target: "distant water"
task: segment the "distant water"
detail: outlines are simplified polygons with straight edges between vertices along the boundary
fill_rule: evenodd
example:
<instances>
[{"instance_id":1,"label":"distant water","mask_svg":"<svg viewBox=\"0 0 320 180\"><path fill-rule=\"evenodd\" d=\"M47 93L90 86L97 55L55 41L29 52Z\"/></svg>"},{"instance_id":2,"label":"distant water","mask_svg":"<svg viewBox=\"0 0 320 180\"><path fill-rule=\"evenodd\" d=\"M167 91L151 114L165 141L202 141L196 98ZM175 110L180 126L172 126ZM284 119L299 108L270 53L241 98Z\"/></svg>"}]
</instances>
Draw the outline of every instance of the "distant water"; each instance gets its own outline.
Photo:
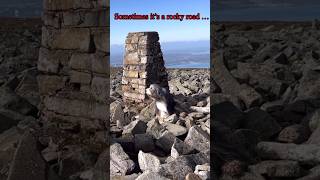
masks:
<instances>
[{"instance_id":1,"label":"distant water","mask_svg":"<svg viewBox=\"0 0 320 180\"><path fill-rule=\"evenodd\" d=\"M178 64L166 65L167 68L210 68L210 64L208 63L196 63L194 64Z\"/></svg>"},{"instance_id":2,"label":"distant water","mask_svg":"<svg viewBox=\"0 0 320 180\"><path fill-rule=\"evenodd\" d=\"M200 53L198 54L164 54L165 66L168 68L210 68L210 54L206 54ZM110 62L112 66L117 67L122 67L123 55L115 55L111 54Z\"/></svg>"}]
</instances>

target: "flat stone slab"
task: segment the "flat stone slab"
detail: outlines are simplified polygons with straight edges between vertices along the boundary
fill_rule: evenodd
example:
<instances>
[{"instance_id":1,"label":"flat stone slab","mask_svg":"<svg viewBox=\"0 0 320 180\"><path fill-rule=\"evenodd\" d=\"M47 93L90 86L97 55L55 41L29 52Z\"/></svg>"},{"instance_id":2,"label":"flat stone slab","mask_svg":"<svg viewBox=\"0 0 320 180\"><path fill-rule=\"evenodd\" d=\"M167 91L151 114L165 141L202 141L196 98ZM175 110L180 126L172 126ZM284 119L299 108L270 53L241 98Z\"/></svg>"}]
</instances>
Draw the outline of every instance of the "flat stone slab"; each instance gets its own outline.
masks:
<instances>
[{"instance_id":1,"label":"flat stone slab","mask_svg":"<svg viewBox=\"0 0 320 180\"><path fill-rule=\"evenodd\" d=\"M21 180L25 179L36 180L45 180L46 178L46 166L45 162L37 148L38 145L36 140L34 136L31 134L27 132L28 133L25 133L21 140L15 153L9 173L8 178L8 180Z\"/></svg>"}]
</instances>

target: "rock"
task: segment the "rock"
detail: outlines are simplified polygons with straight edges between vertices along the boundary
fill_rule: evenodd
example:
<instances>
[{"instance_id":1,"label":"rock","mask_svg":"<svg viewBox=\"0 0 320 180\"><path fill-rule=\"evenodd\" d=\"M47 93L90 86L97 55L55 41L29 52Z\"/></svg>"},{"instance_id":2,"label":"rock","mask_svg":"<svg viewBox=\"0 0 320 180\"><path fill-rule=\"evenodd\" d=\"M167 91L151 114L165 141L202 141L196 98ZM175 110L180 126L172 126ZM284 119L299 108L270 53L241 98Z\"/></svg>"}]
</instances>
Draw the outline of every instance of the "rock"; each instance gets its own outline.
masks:
<instances>
[{"instance_id":1,"label":"rock","mask_svg":"<svg viewBox=\"0 0 320 180\"><path fill-rule=\"evenodd\" d=\"M225 175L229 176L234 177L238 176L242 174L244 170L243 163L237 160L232 160L234 161L229 161L225 163L224 164L221 168L222 174Z\"/></svg>"},{"instance_id":2,"label":"rock","mask_svg":"<svg viewBox=\"0 0 320 180\"><path fill-rule=\"evenodd\" d=\"M281 129L279 125L276 120L269 115L269 114L262 110L258 108L252 108L254 109L250 109L246 114L244 118L245 119L244 123L244 127L247 129L250 129L255 131L259 133L262 139L268 139L270 138L279 132Z\"/></svg>"},{"instance_id":3,"label":"rock","mask_svg":"<svg viewBox=\"0 0 320 180\"><path fill-rule=\"evenodd\" d=\"M307 142L309 144L320 144L320 125L311 135Z\"/></svg>"},{"instance_id":4,"label":"rock","mask_svg":"<svg viewBox=\"0 0 320 180\"><path fill-rule=\"evenodd\" d=\"M21 81L17 87L16 86L15 91L19 96L24 98L24 99L28 100L29 103L36 107L38 107L39 103L40 103L39 90L37 80L37 76L38 72L36 68L34 67L29 69L28 69L23 72L23 77Z\"/></svg>"},{"instance_id":5,"label":"rock","mask_svg":"<svg viewBox=\"0 0 320 180\"><path fill-rule=\"evenodd\" d=\"M201 177L201 179L207 180L210 179L210 165L208 164L204 164L202 165L197 165L195 168L195 169L194 173Z\"/></svg>"},{"instance_id":6,"label":"rock","mask_svg":"<svg viewBox=\"0 0 320 180\"><path fill-rule=\"evenodd\" d=\"M146 131L148 132L146 133L152 135L152 137L156 139L160 138L163 132L167 130L159 123L159 122L157 118L155 118L150 121L149 121L147 125L148 127Z\"/></svg>"},{"instance_id":7,"label":"rock","mask_svg":"<svg viewBox=\"0 0 320 180\"><path fill-rule=\"evenodd\" d=\"M198 107L205 107L207 105L207 101L199 101L197 104Z\"/></svg>"},{"instance_id":8,"label":"rock","mask_svg":"<svg viewBox=\"0 0 320 180\"><path fill-rule=\"evenodd\" d=\"M263 99L261 95L254 89L247 85L243 84L239 87L241 88L238 96L245 104L247 108L258 106L263 102Z\"/></svg>"},{"instance_id":9,"label":"rock","mask_svg":"<svg viewBox=\"0 0 320 180\"><path fill-rule=\"evenodd\" d=\"M124 117L124 113L120 102L116 101L110 104L110 120L112 123L116 123L117 125L117 127L121 128L126 125L130 123L128 122L126 122Z\"/></svg>"},{"instance_id":10,"label":"rock","mask_svg":"<svg viewBox=\"0 0 320 180\"><path fill-rule=\"evenodd\" d=\"M112 175L111 180L136 180L140 174L133 173L135 174L132 174L124 176L113 176Z\"/></svg>"},{"instance_id":11,"label":"rock","mask_svg":"<svg viewBox=\"0 0 320 180\"><path fill-rule=\"evenodd\" d=\"M264 180L266 179L262 176L258 174L249 172L245 172L243 176L240 177L240 180Z\"/></svg>"},{"instance_id":12,"label":"rock","mask_svg":"<svg viewBox=\"0 0 320 180\"><path fill-rule=\"evenodd\" d=\"M164 131L156 141L156 146L157 146L163 150L167 153L170 153L171 152L171 148L174 143L174 141L176 137L171 133L167 131Z\"/></svg>"},{"instance_id":13,"label":"rock","mask_svg":"<svg viewBox=\"0 0 320 180\"><path fill-rule=\"evenodd\" d=\"M315 131L319 126L320 128L320 109L319 109L315 111L310 115L309 122L309 127L311 131Z\"/></svg>"},{"instance_id":14,"label":"rock","mask_svg":"<svg viewBox=\"0 0 320 180\"><path fill-rule=\"evenodd\" d=\"M177 115L175 114L170 115L169 117L165 118L164 122L168 122L173 124L176 123L179 119Z\"/></svg>"},{"instance_id":15,"label":"rock","mask_svg":"<svg viewBox=\"0 0 320 180\"><path fill-rule=\"evenodd\" d=\"M143 151L139 151L138 156L138 160L140 168L143 172L147 171L158 172L160 168L160 161L158 157L154 155L147 153L141 152Z\"/></svg>"},{"instance_id":16,"label":"rock","mask_svg":"<svg viewBox=\"0 0 320 180\"><path fill-rule=\"evenodd\" d=\"M159 174L155 172L145 171L147 172L142 173L139 177L138 176L136 180L152 180L150 179L159 180L169 180L168 178L164 177Z\"/></svg>"},{"instance_id":17,"label":"rock","mask_svg":"<svg viewBox=\"0 0 320 180\"><path fill-rule=\"evenodd\" d=\"M92 170L92 179L107 180L110 175L110 171L109 173L108 168L110 168L111 162L111 160L109 161L106 160L111 158L111 154L108 147L107 149L102 152L99 156L95 164L93 169ZM120 147L119 149L121 150Z\"/></svg>"},{"instance_id":18,"label":"rock","mask_svg":"<svg viewBox=\"0 0 320 180\"><path fill-rule=\"evenodd\" d=\"M26 132L23 136L21 140L15 153L14 158L12 162L8 177L8 180L19 180L24 179L27 177L34 180L42 180L46 179L46 165L40 154L39 150L37 149L38 145L36 139L30 133Z\"/></svg>"},{"instance_id":19,"label":"rock","mask_svg":"<svg viewBox=\"0 0 320 180\"><path fill-rule=\"evenodd\" d=\"M244 37L240 36L236 36L235 34L231 34L225 41L226 45L231 46L238 46L238 45L240 46L246 44L248 41L248 39Z\"/></svg>"},{"instance_id":20,"label":"rock","mask_svg":"<svg viewBox=\"0 0 320 180\"><path fill-rule=\"evenodd\" d=\"M186 180L202 180L197 174L193 173L189 173L189 175L188 173L185 179Z\"/></svg>"},{"instance_id":21,"label":"rock","mask_svg":"<svg viewBox=\"0 0 320 180\"><path fill-rule=\"evenodd\" d=\"M154 141L151 135L145 134L135 134L134 137L134 141L135 149L138 153L139 150L142 150L144 152L150 152L154 150L155 148L155 146Z\"/></svg>"},{"instance_id":22,"label":"rock","mask_svg":"<svg viewBox=\"0 0 320 180\"><path fill-rule=\"evenodd\" d=\"M275 30L275 26L274 25L270 25L266 27L265 26L262 30L261 28L261 31L274 31Z\"/></svg>"},{"instance_id":23,"label":"rock","mask_svg":"<svg viewBox=\"0 0 320 180\"><path fill-rule=\"evenodd\" d=\"M19 121L23 120L24 116L20 115L18 114L20 113L17 113L10 111L11 113L9 114L5 112L9 112L5 110L0 110L0 133L4 132L5 131L18 124L19 122Z\"/></svg>"},{"instance_id":24,"label":"rock","mask_svg":"<svg viewBox=\"0 0 320 180\"><path fill-rule=\"evenodd\" d=\"M170 92L172 92L174 94L181 94L187 96L191 95L192 93L193 92L189 89L183 86L182 82L181 84L181 79L177 79L173 80L170 80L169 82ZM172 87L174 87L177 89L172 89Z\"/></svg>"},{"instance_id":25,"label":"rock","mask_svg":"<svg viewBox=\"0 0 320 180\"><path fill-rule=\"evenodd\" d=\"M54 144L52 141L52 139L49 143L48 147L41 152L41 153L43 157L46 161L47 162L54 161L52 160L57 160L59 156L58 151L57 153L58 149L58 145Z\"/></svg>"},{"instance_id":26,"label":"rock","mask_svg":"<svg viewBox=\"0 0 320 180\"><path fill-rule=\"evenodd\" d=\"M312 22L312 29L315 30L319 30L320 26L319 20L318 19L314 19Z\"/></svg>"},{"instance_id":27,"label":"rock","mask_svg":"<svg viewBox=\"0 0 320 180\"><path fill-rule=\"evenodd\" d=\"M181 155L186 155L190 153L195 149L191 147L181 140L177 138L175 138L174 142L171 149L171 157L176 158L177 158Z\"/></svg>"},{"instance_id":28,"label":"rock","mask_svg":"<svg viewBox=\"0 0 320 180\"><path fill-rule=\"evenodd\" d=\"M155 112L156 108L155 101L153 101L153 102L143 109L141 111L139 115L140 116L144 119L149 120L153 119L156 115L156 110Z\"/></svg>"},{"instance_id":29,"label":"rock","mask_svg":"<svg viewBox=\"0 0 320 180\"><path fill-rule=\"evenodd\" d=\"M311 70L310 70L306 72L300 80L299 86L297 88L297 99L311 99L318 98L320 97L320 93L319 91L320 85L319 72Z\"/></svg>"},{"instance_id":30,"label":"rock","mask_svg":"<svg viewBox=\"0 0 320 180\"><path fill-rule=\"evenodd\" d=\"M187 133L187 129L184 127L176 124L168 123L170 122L166 122L162 124L167 130L175 136L179 136L183 135Z\"/></svg>"},{"instance_id":31,"label":"rock","mask_svg":"<svg viewBox=\"0 0 320 180\"><path fill-rule=\"evenodd\" d=\"M135 164L123 150L123 149L120 144L115 143L110 146L110 174L113 175L125 175L132 172L135 167Z\"/></svg>"},{"instance_id":32,"label":"rock","mask_svg":"<svg viewBox=\"0 0 320 180\"><path fill-rule=\"evenodd\" d=\"M308 128L305 127L305 126L297 124L293 125L292 125L285 128L281 131L278 137L278 139L280 142L293 143L298 144L302 143L308 139L310 133L309 132Z\"/></svg>"},{"instance_id":33,"label":"rock","mask_svg":"<svg viewBox=\"0 0 320 180\"><path fill-rule=\"evenodd\" d=\"M256 158L256 144L262 140L259 137L259 133L255 131L247 129L238 129L236 130L232 130L234 131L226 135L228 139L228 144L230 144L232 145L234 150L236 151L238 156L240 156L245 159L249 162L255 162ZM222 142L225 143L227 142Z\"/></svg>"},{"instance_id":34,"label":"rock","mask_svg":"<svg viewBox=\"0 0 320 180\"><path fill-rule=\"evenodd\" d=\"M132 122L123 128L123 133L121 134L133 134L131 135L138 134L144 134L146 131L147 127L146 123L140 120L136 120Z\"/></svg>"},{"instance_id":35,"label":"rock","mask_svg":"<svg viewBox=\"0 0 320 180\"><path fill-rule=\"evenodd\" d=\"M222 103L223 102L230 102L239 109L243 109L243 106L240 101L238 97L225 94L221 93L217 93L215 94L211 94L212 102L210 103L210 107L211 106Z\"/></svg>"},{"instance_id":36,"label":"rock","mask_svg":"<svg viewBox=\"0 0 320 180\"><path fill-rule=\"evenodd\" d=\"M309 174L303 177L296 179L299 180L316 180L320 178L320 165L319 165L317 166L316 166L311 169L310 168Z\"/></svg>"},{"instance_id":37,"label":"rock","mask_svg":"<svg viewBox=\"0 0 320 180\"><path fill-rule=\"evenodd\" d=\"M206 114L198 112L191 112L193 113L189 113L188 116L195 120L201 119L205 117L206 115Z\"/></svg>"},{"instance_id":38,"label":"rock","mask_svg":"<svg viewBox=\"0 0 320 180\"><path fill-rule=\"evenodd\" d=\"M184 156L180 156L180 157L166 164L162 164L160 167L160 169L159 174L164 176L170 179L185 179L186 175L190 173L193 173L193 169L195 168L196 163L189 158L191 157Z\"/></svg>"},{"instance_id":39,"label":"rock","mask_svg":"<svg viewBox=\"0 0 320 180\"><path fill-rule=\"evenodd\" d=\"M11 90L7 88L2 87L1 89L0 87L0 99L1 99L0 103L0 107L3 107L10 110L18 112L21 114L26 115L32 115L36 116L37 112L37 108L28 102L27 100L23 99L17 95Z\"/></svg>"},{"instance_id":40,"label":"rock","mask_svg":"<svg viewBox=\"0 0 320 180\"><path fill-rule=\"evenodd\" d=\"M213 76L214 80L218 85L221 89L223 93L232 95L238 97L244 101L247 107L250 107L258 105L261 103L262 99L261 95L255 91L255 90L248 86L244 85L241 86L237 81L231 74L225 66L224 63L225 60L222 53L218 53L220 54L215 58L213 58L214 69L213 70Z\"/></svg>"},{"instance_id":41,"label":"rock","mask_svg":"<svg viewBox=\"0 0 320 180\"><path fill-rule=\"evenodd\" d=\"M319 164L320 160L320 145L318 144L304 144L298 145L292 144L288 144L272 142L262 142L258 143L257 148L259 156L265 159L282 160L291 160L296 161L307 164Z\"/></svg>"},{"instance_id":42,"label":"rock","mask_svg":"<svg viewBox=\"0 0 320 180\"><path fill-rule=\"evenodd\" d=\"M258 164L254 165L249 167L251 172L257 173L262 175L266 175L269 177L276 177L289 178L300 177L302 174L302 169L299 164L299 163L295 161L285 160L281 160L279 161L263 161Z\"/></svg>"},{"instance_id":43,"label":"rock","mask_svg":"<svg viewBox=\"0 0 320 180\"><path fill-rule=\"evenodd\" d=\"M282 53L277 54L273 59L276 63L283 64L288 64L288 60L286 55L285 54L281 52Z\"/></svg>"},{"instance_id":44,"label":"rock","mask_svg":"<svg viewBox=\"0 0 320 180\"><path fill-rule=\"evenodd\" d=\"M80 178L85 180L89 180L93 178L93 171L91 170L87 170L85 171L80 174Z\"/></svg>"},{"instance_id":45,"label":"rock","mask_svg":"<svg viewBox=\"0 0 320 180\"><path fill-rule=\"evenodd\" d=\"M198 126L194 126L190 128L187 136L184 141L187 144L193 148L201 152L205 150L211 149L210 148L210 136L204 131L199 127Z\"/></svg>"},{"instance_id":46,"label":"rock","mask_svg":"<svg viewBox=\"0 0 320 180\"><path fill-rule=\"evenodd\" d=\"M276 112L276 111L280 111L284 108L283 106L283 102L280 100L277 101L267 102L263 104L260 108L265 111L269 113Z\"/></svg>"},{"instance_id":47,"label":"rock","mask_svg":"<svg viewBox=\"0 0 320 180\"><path fill-rule=\"evenodd\" d=\"M13 154L20 140L22 135L21 135L16 127L14 127L5 131L0 134L0 151L4 152L8 151L12 151L12 155Z\"/></svg>"},{"instance_id":48,"label":"rock","mask_svg":"<svg viewBox=\"0 0 320 180\"><path fill-rule=\"evenodd\" d=\"M220 122L231 128L239 128L242 123L242 122L244 115L235 105L230 102L221 102L223 103L213 105L212 108L213 115L213 119L215 119L215 121Z\"/></svg>"},{"instance_id":49,"label":"rock","mask_svg":"<svg viewBox=\"0 0 320 180\"><path fill-rule=\"evenodd\" d=\"M61 153L58 161L59 167L58 171L60 176L64 178L70 178L74 176L78 176L81 172L81 170L94 166L96 159L97 158L95 153L93 153L86 149L80 146L76 145L65 145L64 148Z\"/></svg>"}]
</instances>

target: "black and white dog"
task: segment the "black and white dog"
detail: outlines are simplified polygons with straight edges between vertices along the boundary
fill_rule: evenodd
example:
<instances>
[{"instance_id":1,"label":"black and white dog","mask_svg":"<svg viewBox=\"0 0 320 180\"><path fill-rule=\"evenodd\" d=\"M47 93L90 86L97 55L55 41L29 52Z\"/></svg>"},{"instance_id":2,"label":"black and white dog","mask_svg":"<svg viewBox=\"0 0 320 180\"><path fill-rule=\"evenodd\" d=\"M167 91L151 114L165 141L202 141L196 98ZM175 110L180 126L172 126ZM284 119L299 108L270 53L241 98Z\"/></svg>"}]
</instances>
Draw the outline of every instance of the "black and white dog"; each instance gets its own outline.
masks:
<instances>
[{"instance_id":1,"label":"black and white dog","mask_svg":"<svg viewBox=\"0 0 320 180\"><path fill-rule=\"evenodd\" d=\"M164 122L163 121L163 120L174 113L174 109L175 103L173 98L168 89L162 87L157 84L151 84L149 88L146 89L146 94L155 101L156 105L156 116L160 118L160 121Z\"/></svg>"}]
</instances>

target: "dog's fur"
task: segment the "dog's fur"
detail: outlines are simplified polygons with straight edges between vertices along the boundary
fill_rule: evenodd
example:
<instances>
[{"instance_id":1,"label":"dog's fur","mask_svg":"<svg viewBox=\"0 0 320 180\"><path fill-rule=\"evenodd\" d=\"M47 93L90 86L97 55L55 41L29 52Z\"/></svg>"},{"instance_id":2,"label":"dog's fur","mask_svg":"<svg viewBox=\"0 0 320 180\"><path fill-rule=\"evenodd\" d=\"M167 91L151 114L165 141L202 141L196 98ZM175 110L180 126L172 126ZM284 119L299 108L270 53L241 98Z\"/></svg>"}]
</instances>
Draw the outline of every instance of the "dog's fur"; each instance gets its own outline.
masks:
<instances>
[{"instance_id":1,"label":"dog's fur","mask_svg":"<svg viewBox=\"0 0 320 180\"><path fill-rule=\"evenodd\" d=\"M160 86L157 84L151 84L149 88L146 89L146 94L155 101L156 105L156 116L162 121L169 116L173 114L174 114L174 109L175 103L172 96L167 88L164 88Z\"/></svg>"}]
</instances>

